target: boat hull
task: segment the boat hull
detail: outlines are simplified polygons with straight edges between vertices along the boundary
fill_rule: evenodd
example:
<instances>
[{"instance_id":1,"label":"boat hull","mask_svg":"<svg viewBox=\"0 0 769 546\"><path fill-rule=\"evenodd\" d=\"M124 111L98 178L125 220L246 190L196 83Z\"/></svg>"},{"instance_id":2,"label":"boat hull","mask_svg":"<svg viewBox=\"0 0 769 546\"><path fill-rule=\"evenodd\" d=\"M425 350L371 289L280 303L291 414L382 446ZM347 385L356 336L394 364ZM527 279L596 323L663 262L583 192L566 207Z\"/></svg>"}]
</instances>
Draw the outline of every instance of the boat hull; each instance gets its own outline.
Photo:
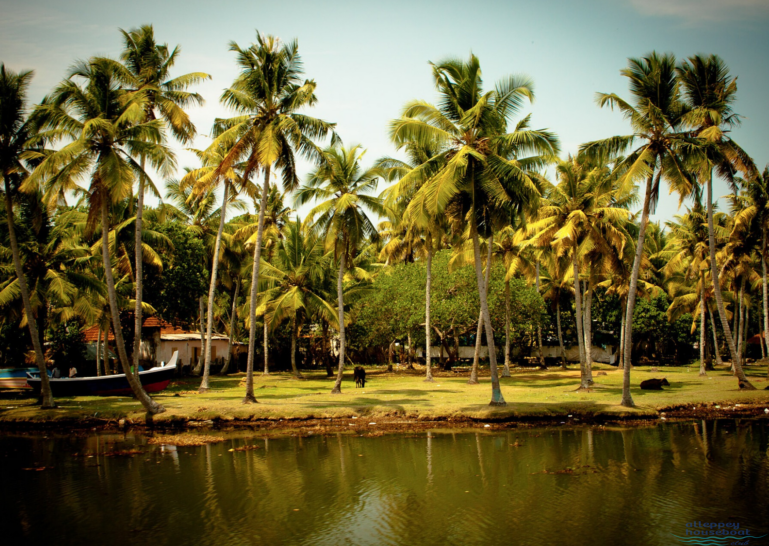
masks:
<instances>
[{"instance_id":1,"label":"boat hull","mask_svg":"<svg viewBox=\"0 0 769 546\"><path fill-rule=\"evenodd\" d=\"M131 396L133 392L124 373L108 376L77 378L67 378L49 379L52 391L53 397L86 396ZM167 388L176 371L176 363L177 357L175 353L168 365L151 369L139 373L139 379L145 391L149 393L159 392ZM27 383L38 396L41 389L41 379L27 376Z\"/></svg>"},{"instance_id":2,"label":"boat hull","mask_svg":"<svg viewBox=\"0 0 769 546\"><path fill-rule=\"evenodd\" d=\"M37 373L39 368L33 367L31 368L16 368L0 369L0 389L8 389L29 388L27 381L27 373Z\"/></svg>"}]
</instances>

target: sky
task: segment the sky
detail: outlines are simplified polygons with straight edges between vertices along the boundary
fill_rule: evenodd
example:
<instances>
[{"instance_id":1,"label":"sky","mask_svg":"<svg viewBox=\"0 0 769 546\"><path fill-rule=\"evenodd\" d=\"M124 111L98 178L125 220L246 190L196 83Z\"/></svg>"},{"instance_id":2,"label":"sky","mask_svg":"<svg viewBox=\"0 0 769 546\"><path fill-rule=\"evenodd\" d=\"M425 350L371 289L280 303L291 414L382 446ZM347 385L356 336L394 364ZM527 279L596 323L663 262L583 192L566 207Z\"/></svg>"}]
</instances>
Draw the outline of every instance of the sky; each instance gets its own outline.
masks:
<instances>
[{"instance_id":1,"label":"sky","mask_svg":"<svg viewBox=\"0 0 769 546\"><path fill-rule=\"evenodd\" d=\"M769 88L769 0L567 0L458 2L453 0L435 1L250 1L205 2L80 0L0 0L0 61L12 70L35 70L28 100L38 103L65 76L68 68L77 60L96 55L118 57L123 46L120 31L152 23L157 41L182 50L172 75L206 71L212 78L194 88L205 98L206 105L189 110L199 134L191 147L203 149L211 142L208 136L215 118L233 115L218 102L222 92L238 74L234 53L228 50L231 41L245 48L256 40L256 31L298 41L306 77L316 81L318 104L307 113L335 124L345 144L360 144L367 149L364 166L383 156L399 156L388 137L388 125L411 99L436 101L429 63L451 57L466 59L471 52L479 58L486 90L508 74L524 74L534 81L535 101L521 112L532 114L532 127L553 130L560 138L563 157L576 151L581 143L631 132L621 113L596 106L595 92L613 92L629 99L627 80L620 73L630 57L641 57L652 51L673 53L679 59L698 53L719 55L738 79L738 99L734 109L743 116L743 124L730 134L762 168L769 162L769 110L766 105ZM654 219L664 221L683 211L665 186ZM197 166L195 157L174 142L179 169ZM728 193L726 185L716 184L715 197ZM300 172L306 174L311 166L304 164Z\"/></svg>"}]
</instances>

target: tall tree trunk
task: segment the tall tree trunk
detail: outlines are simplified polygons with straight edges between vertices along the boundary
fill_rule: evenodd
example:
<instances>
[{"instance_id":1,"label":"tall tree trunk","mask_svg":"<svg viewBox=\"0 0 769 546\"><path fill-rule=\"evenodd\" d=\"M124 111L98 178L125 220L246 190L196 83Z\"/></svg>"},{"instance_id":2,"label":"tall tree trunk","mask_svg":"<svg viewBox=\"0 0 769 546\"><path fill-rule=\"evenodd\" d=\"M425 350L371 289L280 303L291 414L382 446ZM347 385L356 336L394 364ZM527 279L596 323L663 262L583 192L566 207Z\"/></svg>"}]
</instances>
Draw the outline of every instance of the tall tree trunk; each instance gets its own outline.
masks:
<instances>
[{"instance_id":1,"label":"tall tree trunk","mask_svg":"<svg viewBox=\"0 0 769 546\"><path fill-rule=\"evenodd\" d=\"M431 366L431 287L432 243L432 233L428 230L426 237L427 254L426 261L426 284L425 293L426 291L425 306L426 320L425 324L426 346L425 360L426 364L426 375L425 382L433 382L433 378Z\"/></svg>"},{"instance_id":2,"label":"tall tree trunk","mask_svg":"<svg viewBox=\"0 0 769 546\"><path fill-rule=\"evenodd\" d=\"M745 358L748 339L749 328L750 308L749 303L744 305L744 323L742 339L740 357L740 362L745 362Z\"/></svg>"},{"instance_id":3,"label":"tall tree trunk","mask_svg":"<svg viewBox=\"0 0 769 546\"><path fill-rule=\"evenodd\" d=\"M14 268L18 281L30 334L41 379L41 393L40 400L42 408L51 409L56 407L50 386L44 354L38 330L31 303L27 282L22 267L20 253L15 232L12 197L9 176L4 177L6 214Z\"/></svg>"},{"instance_id":4,"label":"tall tree trunk","mask_svg":"<svg viewBox=\"0 0 769 546\"><path fill-rule=\"evenodd\" d=\"M128 358L122 333L113 274L112 272L108 241L109 233L108 195L101 194L101 201L102 254L109 299L109 303L115 340L116 351L127 380L134 394L149 414L156 414L164 412L165 408L153 400L144 390L138 378L138 370L135 376L130 370L131 364Z\"/></svg>"},{"instance_id":5,"label":"tall tree trunk","mask_svg":"<svg viewBox=\"0 0 769 546\"><path fill-rule=\"evenodd\" d=\"M510 306L510 291L509 280L505 279L505 344L504 365L502 377L511 377L510 368L510 315L511 311Z\"/></svg>"},{"instance_id":6,"label":"tall tree trunk","mask_svg":"<svg viewBox=\"0 0 769 546\"><path fill-rule=\"evenodd\" d=\"M719 345L717 335L716 325L712 310L708 306L708 311L710 318L710 320L714 342L714 351L716 358L716 364L721 367L724 363L721 357Z\"/></svg>"},{"instance_id":7,"label":"tall tree trunk","mask_svg":"<svg viewBox=\"0 0 769 546\"><path fill-rule=\"evenodd\" d=\"M412 339L410 331L407 332L407 336L408 348L407 353L408 369L412 370L414 369L413 364L413 348Z\"/></svg>"},{"instance_id":8,"label":"tall tree trunk","mask_svg":"<svg viewBox=\"0 0 769 546\"><path fill-rule=\"evenodd\" d=\"M700 321L700 367L699 376L706 376L705 356L706 334L706 324L705 301L705 284L704 271L700 270L700 277L701 282Z\"/></svg>"},{"instance_id":9,"label":"tall tree trunk","mask_svg":"<svg viewBox=\"0 0 769 546\"><path fill-rule=\"evenodd\" d=\"M623 390L621 405L625 407L635 407L630 391L630 371L632 363L632 335L633 315L635 304L639 274L643 253L643 248L645 233L648 223L652 193L653 175L649 175L647 180L642 215L632 273L628 292L625 324L624 355ZM660 173L657 177L657 184L659 183ZM656 155L652 163L656 163Z\"/></svg>"},{"instance_id":10,"label":"tall tree trunk","mask_svg":"<svg viewBox=\"0 0 769 546\"><path fill-rule=\"evenodd\" d=\"M204 296L200 296L199 301L199 328L201 348L198 359L192 371L192 375L199 375L202 373L206 343L205 342L205 332L204 323L205 303Z\"/></svg>"},{"instance_id":11,"label":"tall tree trunk","mask_svg":"<svg viewBox=\"0 0 769 546\"><path fill-rule=\"evenodd\" d=\"M763 229L761 258L762 268L762 293L763 315L763 338L767 351L769 351L769 290L767 286L767 268L766 259L767 243L766 228Z\"/></svg>"},{"instance_id":12,"label":"tall tree trunk","mask_svg":"<svg viewBox=\"0 0 769 546\"><path fill-rule=\"evenodd\" d=\"M725 338L727 342L735 371L735 375L737 375L740 388L755 390L755 388L748 380L743 371L739 358L735 344L735 340L731 332L726 316L724 304L718 277L718 271L715 256L715 238L713 216L712 191L712 170L708 173L707 184L707 202L708 224L710 266L715 299Z\"/></svg>"},{"instance_id":13,"label":"tall tree trunk","mask_svg":"<svg viewBox=\"0 0 769 546\"><path fill-rule=\"evenodd\" d=\"M100 348L101 350L101 336L102 332L101 330L101 326L97 324L98 328L97 338L96 345L96 367L97 377L102 376L101 367Z\"/></svg>"},{"instance_id":14,"label":"tall tree trunk","mask_svg":"<svg viewBox=\"0 0 769 546\"><path fill-rule=\"evenodd\" d=\"M142 327L143 273L142 227L145 184L144 170L145 164L145 158L142 154L141 161L141 168L142 172L139 177L139 187L137 199L137 208L135 222L135 315L133 351L133 371L138 375L140 355Z\"/></svg>"},{"instance_id":15,"label":"tall tree trunk","mask_svg":"<svg viewBox=\"0 0 769 546\"><path fill-rule=\"evenodd\" d=\"M269 375L269 336L268 325L265 319L263 326L263 346L264 364L264 368L263 375Z\"/></svg>"},{"instance_id":16,"label":"tall tree trunk","mask_svg":"<svg viewBox=\"0 0 769 546\"><path fill-rule=\"evenodd\" d=\"M220 219L215 243L211 277L208 300L206 334L205 361L202 381L199 389L199 393L203 393L209 390L209 382L211 358L211 346L213 323L213 310L217 278L221 240L225 223L226 209L229 196L229 181L225 179L222 205L220 211Z\"/></svg>"},{"instance_id":17,"label":"tall tree trunk","mask_svg":"<svg viewBox=\"0 0 769 546\"><path fill-rule=\"evenodd\" d=\"M592 268L588 269L588 279L586 283L586 293L584 302L583 317L583 330L585 337L584 346L585 344L585 362L587 381L588 385L593 385L592 368L593 361L592 356L592 299L593 289Z\"/></svg>"},{"instance_id":18,"label":"tall tree trunk","mask_svg":"<svg viewBox=\"0 0 769 546\"><path fill-rule=\"evenodd\" d=\"M490 319L490 314L487 299L487 284L484 280L480 255L480 246L477 228L474 221L472 226L471 226L477 283L480 299L482 313L485 327L489 356L492 390L491 406L502 406L507 405L501 392L497 368L496 354L493 333L493 328ZM490 250L487 268L487 278L491 267ZM489 245L491 248L492 244L490 241Z\"/></svg>"},{"instance_id":19,"label":"tall tree trunk","mask_svg":"<svg viewBox=\"0 0 769 546\"><path fill-rule=\"evenodd\" d=\"M235 283L235 290L232 301L232 305L230 323L228 345L225 363L220 373L225 376L228 373L231 362L233 339L234 337L237 314L237 303L240 286L240 278L238 277Z\"/></svg>"},{"instance_id":20,"label":"tall tree trunk","mask_svg":"<svg viewBox=\"0 0 769 546\"><path fill-rule=\"evenodd\" d=\"M540 366L542 369L546 369L543 350L542 335L542 331L541 324L537 323L537 341L538 345ZM539 295L540 293L540 263L538 258L536 262L535 280L536 290ZM509 316L508 319L509 322Z\"/></svg>"},{"instance_id":21,"label":"tall tree trunk","mask_svg":"<svg viewBox=\"0 0 769 546\"><path fill-rule=\"evenodd\" d=\"M298 379L303 379L303 377L299 371L297 367L296 360L297 340L298 334L298 324L295 315L291 320L291 363L293 375Z\"/></svg>"},{"instance_id":22,"label":"tall tree trunk","mask_svg":"<svg viewBox=\"0 0 769 546\"><path fill-rule=\"evenodd\" d=\"M333 394L341 394L341 384L343 376L345 357L345 337L344 314L343 283L343 278L345 270L346 248L345 244L340 256L339 269L337 283L338 309L339 331L339 362L337 375L334 386L331 392Z\"/></svg>"},{"instance_id":23,"label":"tall tree trunk","mask_svg":"<svg viewBox=\"0 0 769 546\"><path fill-rule=\"evenodd\" d=\"M580 389L589 389L588 379L586 365L586 358L584 344L583 311L581 297L581 284L579 280L579 274L578 257L577 255L578 249L575 245L573 252L573 265L574 285L575 299L576 315L575 319L577 332L581 376Z\"/></svg>"},{"instance_id":24,"label":"tall tree trunk","mask_svg":"<svg viewBox=\"0 0 769 546\"><path fill-rule=\"evenodd\" d=\"M246 391L243 403L256 403L253 386L253 375L256 337L256 325L255 314L257 299L259 272L262 242L263 236L265 211L267 204L267 197L269 189L270 169L268 165L265 170L264 184L262 189L257 231L257 240L255 244L250 295L250 299L249 318L250 322L249 337L249 345L247 362Z\"/></svg>"},{"instance_id":25,"label":"tall tree trunk","mask_svg":"<svg viewBox=\"0 0 769 546\"><path fill-rule=\"evenodd\" d=\"M478 384L478 372L480 353L482 345L482 338L484 322L482 309L479 313L473 364L471 371L470 377L467 383L470 384ZM487 264L485 274L485 285L486 295L488 295L488 287L490 276L490 271L493 246L493 233L487 241Z\"/></svg>"},{"instance_id":26,"label":"tall tree trunk","mask_svg":"<svg viewBox=\"0 0 769 546\"><path fill-rule=\"evenodd\" d=\"M110 364L109 359L108 336L110 330L109 325L104 329L103 341L102 346L102 358L104 369L104 375L113 375Z\"/></svg>"},{"instance_id":27,"label":"tall tree trunk","mask_svg":"<svg viewBox=\"0 0 769 546\"><path fill-rule=\"evenodd\" d=\"M620 344L618 350L619 354L618 369L624 369L625 362L624 355L624 346L625 324L625 318L626 320L625 312L621 312L621 321Z\"/></svg>"},{"instance_id":28,"label":"tall tree trunk","mask_svg":"<svg viewBox=\"0 0 769 546\"><path fill-rule=\"evenodd\" d=\"M482 344L483 322L483 316L482 311L479 311L476 333L476 338L474 350L473 364L472 364L470 376L467 383L473 385L478 384L478 370L480 351Z\"/></svg>"},{"instance_id":29,"label":"tall tree trunk","mask_svg":"<svg viewBox=\"0 0 769 546\"><path fill-rule=\"evenodd\" d=\"M563 339L561 325L560 295L556 292L556 317L557 331L559 343L561 358L561 365L562 369L567 369L567 362L565 349Z\"/></svg>"}]
</instances>

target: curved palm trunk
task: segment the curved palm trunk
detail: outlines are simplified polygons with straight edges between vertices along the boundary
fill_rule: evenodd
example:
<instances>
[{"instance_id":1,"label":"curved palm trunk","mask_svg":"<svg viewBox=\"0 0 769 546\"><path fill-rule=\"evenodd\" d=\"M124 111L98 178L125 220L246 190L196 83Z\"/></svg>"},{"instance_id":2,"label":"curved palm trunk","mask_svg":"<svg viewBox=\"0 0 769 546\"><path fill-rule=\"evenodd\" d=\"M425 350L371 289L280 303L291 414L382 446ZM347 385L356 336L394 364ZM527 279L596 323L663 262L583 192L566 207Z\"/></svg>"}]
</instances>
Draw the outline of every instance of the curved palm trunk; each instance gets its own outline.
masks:
<instances>
[{"instance_id":1,"label":"curved palm trunk","mask_svg":"<svg viewBox=\"0 0 769 546\"><path fill-rule=\"evenodd\" d=\"M624 345L625 325L625 321L626 317L624 311L621 315L621 323L620 340L620 344L618 350L619 354L618 369L624 369L624 363L625 365L624 356Z\"/></svg>"},{"instance_id":2,"label":"curved palm trunk","mask_svg":"<svg viewBox=\"0 0 769 546\"><path fill-rule=\"evenodd\" d=\"M592 305L593 283L591 271L589 269L588 276L589 279L586 284L586 289L585 302L583 316L583 331L585 336L584 340L585 352L585 363L587 382L589 386L594 383L592 375L592 366L593 362L592 355Z\"/></svg>"},{"instance_id":3,"label":"curved palm trunk","mask_svg":"<svg viewBox=\"0 0 769 546\"><path fill-rule=\"evenodd\" d=\"M219 224L215 243L210 286L209 291L207 314L206 336L205 359L203 374L203 378L199 390L200 394L209 390L209 383L211 356L211 346L213 322L213 308L217 278L220 246L225 222L226 210L229 194L229 183L225 178L224 185L224 191Z\"/></svg>"},{"instance_id":4,"label":"curved palm trunk","mask_svg":"<svg viewBox=\"0 0 769 546\"><path fill-rule=\"evenodd\" d=\"M574 283L575 299L576 315L575 319L576 325L579 351L581 376L580 389L588 389L589 387L586 365L584 342L583 315L581 296L581 284L579 280L579 271L577 253L577 249L575 246L573 256L573 265Z\"/></svg>"},{"instance_id":5,"label":"curved palm trunk","mask_svg":"<svg viewBox=\"0 0 769 546\"><path fill-rule=\"evenodd\" d=\"M291 363L293 374L297 379L303 379L303 377L299 371L297 367L296 360L297 340L298 334L298 324L295 316L291 321Z\"/></svg>"},{"instance_id":6,"label":"curved palm trunk","mask_svg":"<svg viewBox=\"0 0 769 546\"><path fill-rule=\"evenodd\" d=\"M228 346L227 350L226 361L220 373L224 375L228 373L231 361L234 332L237 314L237 303L240 286L240 278L237 278L235 286L235 291L233 296L230 322Z\"/></svg>"},{"instance_id":7,"label":"curved palm trunk","mask_svg":"<svg viewBox=\"0 0 769 546\"><path fill-rule=\"evenodd\" d=\"M539 354L540 367L544 369L546 368L545 363L543 350L542 335L542 331L541 324L537 324L537 338ZM536 262L535 280L535 284L537 293L540 294L540 263L538 258ZM509 323L509 309L507 310L508 318ZM509 293L507 297L509 298ZM509 301L508 304L509 307Z\"/></svg>"},{"instance_id":8,"label":"curved palm trunk","mask_svg":"<svg viewBox=\"0 0 769 546\"><path fill-rule=\"evenodd\" d=\"M484 282L484 278L480 256L480 244L476 226L473 224L472 229L473 245L477 283L480 298L481 310L485 326L491 376L492 390L491 406L504 406L506 403L501 392L497 368L496 354L493 333L487 299L487 287L488 283ZM487 278L491 267L490 252L487 267ZM490 242L489 249L492 246Z\"/></svg>"},{"instance_id":9,"label":"curved palm trunk","mask_svg":"<svg viewBox=\"0 0 769 546\"><path fill-rule=\"evenodd\" d=\"M732 335L726 316L721 289L719 283L717 266L715 256L715 240L713 216L712 195L712 171L708 174L707 185L707 204L709 247L710 266L715 298L718 311L724 333L740 388L755 390L755 388L748 380L743 371L735 345L735 341Z\"/></svg>"},{"instance_id":10,"label":"curved palm trunk","mask_svg":"<svg viewBox=\"0 0 769 546\"><path fill-rule=\"evenodd\" d=\"M737 326L735 329L735 334L737 338L737 344L736 344L739 362L742 362L744 353L743 346L743 332L745 329L746 320L745 310L746 312L745 297L745 278L743 278L740 287L739 295L738 318ZM735 369L734 362L732 365L732 372L734 373Z\"/></svg>"},{"instance_id":11,"label":"curved palm trunk","mask_svg":"<svg viewBox=\"0 0 769 546\"><path fill-rule=\"evenodd\" d=\"M471 371L470 377L467 384L478 384L478 371L480 352L482 344L484 317L482 309L479 313L473 364ZM488 295L488 287L490 276L490 272L493 244L493 233L487 242L487 264L485 274L485 279L484 288L486 296Z\"/></svg>"},{"instance_id":12,"label":"curved palm trunk","mask_svg":"<svg viewBox=\"0 0 769 546\"><path fill-rule=\"evenodd\" d=\"M115 340L115 347L125 375L134 394L149 414L156 414L164 412L165 408L156 402L146 393L138 379L138 370L135 376L131 371L131 366L126 351L120 321L114 279L112 272L108 241L109 225L107 195L101 195L101 202L102 253L105 277L107 284L111 316Z\"/></svg>"},{"instance_id":13,"label":"curved palm trunk","mask_svg":"<svg viewBox=\"0 0 769 546\"><path fill-rule=\"evenodd\" d=\"M264 368L263 375L269 375L269 367L268 363L269 357L269 348L268 325L265 319L263 326L263 344L264 364Z\"/></svg>"},{"instance_id":14,"label":"curved palm trunk","mask_svg":"<svg viewBox=\"0 0 769 546\"><path fill-rule=\"evenodd\" d=\"M199 328L201 349L196 363L192 371L192 375L200 375L202 372L206 344L205 339L204 317L205 309L204 296L199 297Z\"/></svg>"},{"instance_id":15,"label":"curved palm trunk","mask_svg":"<svg viewBox=\"0 0 769 546\"><path fill-rule=\"evenodd\" d=\"M433 382L431 366L431 318L430 314L431 308L431 279L432 249L432 237L430 232L428 231L426 238L427 253L426 266L426 294L425 307L426 319L425 324L426 346L426 354L425 358L426 364L426 375L425 382Z\"/></svg>"},{"instance_id":16,"label":"curved palm trunk","mask_svg":"<svg viewBox=\"0 0 769 546\"><path fill-rule=\"evenodd\" d=\"M339 331L339 362L337 375L334 386L331 392L333 394L341 394L341 384L343 376L345 353L345 337L344 314L343 287L343 278L345 269L346 245L341 254L339 270L337 282L338 309Z\"/></svg>"},{"instance_id":17,"label":"curved palm trunk","mask_svg":"<svg viewBox=\"0 0 769 546\"><path fill-rule=\"evenodd\" d=\"M623 382L623 391L621 405L625 407L635 407L630 391L630 371L632 363L632 333L633 315L636 297L646 229L648 224L652 191L653 175L650 175L647 180L642 215L636 249L627 298L627 303L625 325ZM661 175L657 174L657 184Z\"/></svg>"},{"instance_id":18,"label":"curved palm trunk","mask_svg":"<svg viewBox=\"0 0 769 546\"><path fill-rule=\"evenodd\" d=\"M510 291L509 280L505 280L505 346L504 365L502 377L511 377L509 362L510 364Z\"/></svg>"},{"instance_id":19,"label":"curved palm trunk","mask_svg":"<svg viewBox=\"0 0 769 546\"><path fill-rule=\"evenodd\" d=\"M137 208L135 222L135 327L133 347L133 370L138 375L140 355L142 326L143 277L143 259L142 236L143 211L145 184L144 172L145 162L144 156L141 157L141 167L142 173L139 177L139 187L137 199Z\"/></svg>"},{"instance_id":20,"label":"curved palm trunk","mask_svg":"<svg viewBox=\"0 0 769 546\"><path fill-rule=\"evenodd\" d=\"M256 399L254 394L253 383L253 371L255 351L255 346L256 326L255 315L258 287L259 271L264 225L264 219L268 193L269 189L270 168L268 165L265 170L264 184L262 189L260 211L259 211L257 231L257 240L255 245L250 296L249 321L250 321L249 336L249 345L247 363L246 392L243 403L255 403Z\"/></svg>"},{"instance_id":21,"label":"curved palm trunk","mask_svg":"<svg viewBox=\"0 0 769 546\"><path fill-rule=\"evenodd\" d=\"M723 361L721 357L720 350L718 342L717 334L716 325L712 310L708 306L708 313L710 317L710 321L714 343L714 351L716 359L716 365L721 366L723 365Z\"/></svg>"},{"instance_id":22,"label":"curved palm trunk","mask_svg":"<svg viewBox=\"0 0 769 546\"><path fill-rule=\"evenodd\" d=\"M98 325L98 329L96 345L96 367L97 377L102 376L101 367L100 348L101 350L101 335L102 333L100 324Z\"/></svg>"},{"instance_id":23,"label":"curved palm trunk","mask_svg":"<svg viewBox=\"0 0 769 546\"><path fill-rule=\"evenodd\" d=\"M701 283L701 295L700 308L701 306L700 315L701 315L700 320L701 323L700 328L700 367L699 376L706 376L705 354L706 336L706 325L705 302L705 283L704 272L700 271Z\"/></svg>"},{"instance_id":24,"label":"curved palm trunk","mask_svg":"<svg viewBox=\"0 0 769 546\"><path fill-rule=\"evenodd\" d=\"M108 342L109 326L104 329L104 333L102 347L102 351L103 353L102 358L104 369L104 375L111 375L112 373L110 368Z\"/></svg>"},{"instance_id":25,"label":"curved palm trunk","mask_svg":"<svg viewBox=\"0 0 769 546\"><path fill-rule=\"evenodd\" d=\"M567 363L566 354L564 346L561 325L560 297L556 293L556 317L557 331L559 343L560 352L561 356L561 365L562 369L567 369Z\"/></svg>"},{"instance_id":26,"label":"curved palm trunk","mask_svg":"<svg viewBox=\"0 0 769 546\"><path fill-rule=\"evenodd\" d=\"M56 407L51 390L44 355L36 322L33 312L28 287L21 263L20 253L15 232L12 199L9 177L5 177L5 200L8 230L12 253L13 264L19 285L30 334L41 379L41 406L45 409L51 409Z\"/></svg>"},{"instance_id":27,"label":"curved palm trunk","mask_svg":"<svg viewBox=\"0 0 769 546\"><path fill-rule=\"evenodd\" d=\"M767 268L766 259L767 241L766 232L764 229L763 232L761 257L762 269L762 293L763 315L763 332L764 344L766 348L769 352L769 291L767 285ZM767 372L769 375L769 367Z\"/></svg>"}]
</instances>

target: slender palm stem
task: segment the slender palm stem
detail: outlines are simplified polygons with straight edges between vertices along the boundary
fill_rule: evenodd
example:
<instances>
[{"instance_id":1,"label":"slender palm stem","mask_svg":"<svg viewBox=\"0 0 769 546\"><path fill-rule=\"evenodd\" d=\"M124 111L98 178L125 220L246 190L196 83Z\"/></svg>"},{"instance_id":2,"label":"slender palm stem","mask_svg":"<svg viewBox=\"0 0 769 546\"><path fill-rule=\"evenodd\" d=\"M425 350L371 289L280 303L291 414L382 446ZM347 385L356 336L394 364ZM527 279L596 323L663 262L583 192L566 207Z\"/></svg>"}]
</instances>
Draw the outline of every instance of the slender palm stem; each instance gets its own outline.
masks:
<instances>
[{"instance_id":1,"label":"slender palm stem","mask_svg":"<svg viewBox=\"0 0 769 546\"><path fill-rule=\"evenodd\" d=\"M105 278L107 285L110 310L115 338L115 346L126 378L134 394L150 415L164 412L165 408L153 400L144 390L138 378L138 370L136 375L132 374L130 363L126 352L120 319L114 280L111 264L108 238L109 230L108 197L102 194L101 201L102 256L104 267Z\"/></svg>"},{"instance_id":2,"label":"slender palm stem","mask_svg":"<svg viewBox=\"0 0 769 546\"><path fill-rule=\"evenodd\" d=\"M705 282L704 271L701 270L700 275L701 286L700 315L701 315L700 320L700 369L699 376L706 376L705 359L706 329L705 298Z\"/></svg>"},{"instance_id":3,"label":"slender palm stem","mask_svg":"<svg viewBox=\"0 0 769 546\"><path fill-rule=\"evenodd\" d=\"M261 202L258 219L257 234L257 240L255 244L251 283L249 317L250 324L249 335L249 344L246 377L246 392L243 403L255 403L256 399L254 394L253 383L253 374L255 351L256 325L256 319L255 315L257 298L259 273L264 224L265 211L267 207L267 197L269 192L270 170L270 165L265 170L264 183L261 195Z\"/></svg>"},{"instance_id":4,"label":"slender palm stem","mask_svg":"<svg viewBox=\"0 0 769 546\"><path fill-rule=\"evenodd\" d=\"M21 293L29 330L41 379L41 404L44 409L51 409L56 407L53 397L47 373L45 359L37 326L31 303L28 287L21 263L20 253L15 231L12 198L9 176L4 179L5 189L5 200L7 223L14 267Z\"/></svg>"},{"instance_id":5,"label":"slender palm stem","mask_svg":"<svg viewBox=\"0 0 769 546\"><path fill-rule=\"evenodd\" d=\"M205 360L203 374L203 378L199 390L200 394L209 390L209 382L211 358L211 347L213 323L213 309L217 279L220 249L226 214L226 208L229 196L229 181L225 179L222 205L220 211L220 219L214 249L211 278L209 290L207 314Z\"/></svg>"},{"instance_id":6,"label":"slender palm stem","mask_svg":"<svg viewBox=\"0 0 769 546\"><path fill-rule=\"evenodd\" d=\"M230 321L228 345L225 363L220 373L223 375L228 373L231 362L233 341L237 315L237 304L240 286L240 278L237 278L235 284L235 290L232 301L232 305Z\"/></svg>"},{"instance_id":7,"label":"slender palm stem","mask_svg":"<svg viewBox=\"0 0 769 546\"><path fill-rule=\"evenodd\" d=\"M345 353L345 337L344 314L343 283L343 278L345 269L346 247L345 243L339 259L339 269L337 281L338 310L339 330L339 362L336 380L331 394L341 394L341 384L343 376Z\"/></svg>"},{"instance_id":8,"label":"slender palm stem","mask_svg":"<svg viewBox=\"0 0 769 546\"><path fill-rule=\"evenodd\" d=\"M426 249L427 253L426 262L426 282L425 313L426 317L425 324L426 346L426 354L425 358L426 364L426 382L432 382L433 380L431 365L431 317L430 313L431 309L431 287L432 275L431 271L432 263L432 236L429 229L426 235Z\"/></svg>"},{"instance_id":9,"label":"slender palm stem","mask_svg":"<svg viewBox=\"0 0 769 546\"><path fill-rule=\"evenodd\" d=\"M137 207L135 223L135 327L133 349L133 368L135 373L138 374L141 344L142 324L143 278L143 262L142 231L145 177L144 173L145 159L142 155L141 162L141 167L142 173L139 177L139 186L137 200Z\"/></svg>"},{"instance_id":10,"label":"slender palm stem","mask_svg":"<svg viewBox=\"0 0 769 546\"><path fill-rule=\"evenodd\" d=\"M719 281L719 275L716 262L715 253L715 238L713 216L712 191L712 170L708 175L706 183L707 189L707 205L710 267L715 298L718 311L722 327L732 359L732 363L741 388L745 388L753 391L755 388L748 380L743 371L732 334L727 319L720 286Z\"/></svg>"},{"instance_id":11,"label":"slender palm stem","mask_svg":"<svg viewBox=\"0 0 769 546\"><path fill-rule=\"evenodd\" d=\"M638 281L643 253L643 248L646 230L648 224L654 179L652 172L647 178L643 208L632 272L628 292L625 325L623 382L623 391L621 405L625 407L635 407L630 391L630 372L632 361L632 335L633 315L637 291ZM652 166L656 161L656 156L655 161L651 162Z\"/></svg>"},{"instance_id":12,"label":"slender palm stem","mask_svg":"<svg viewBox=\"0 0 769 546\"><path fill-rule=\"evenodd\" d=\"M584 345L583 313L582 306L580 281L579 280L578 250L575 245L573 252L573 265L574 285L575 299L576 321L581 376L580 389L588 389L589 385L587 381L585 352Z\"/></svg>"}]
</instances>

